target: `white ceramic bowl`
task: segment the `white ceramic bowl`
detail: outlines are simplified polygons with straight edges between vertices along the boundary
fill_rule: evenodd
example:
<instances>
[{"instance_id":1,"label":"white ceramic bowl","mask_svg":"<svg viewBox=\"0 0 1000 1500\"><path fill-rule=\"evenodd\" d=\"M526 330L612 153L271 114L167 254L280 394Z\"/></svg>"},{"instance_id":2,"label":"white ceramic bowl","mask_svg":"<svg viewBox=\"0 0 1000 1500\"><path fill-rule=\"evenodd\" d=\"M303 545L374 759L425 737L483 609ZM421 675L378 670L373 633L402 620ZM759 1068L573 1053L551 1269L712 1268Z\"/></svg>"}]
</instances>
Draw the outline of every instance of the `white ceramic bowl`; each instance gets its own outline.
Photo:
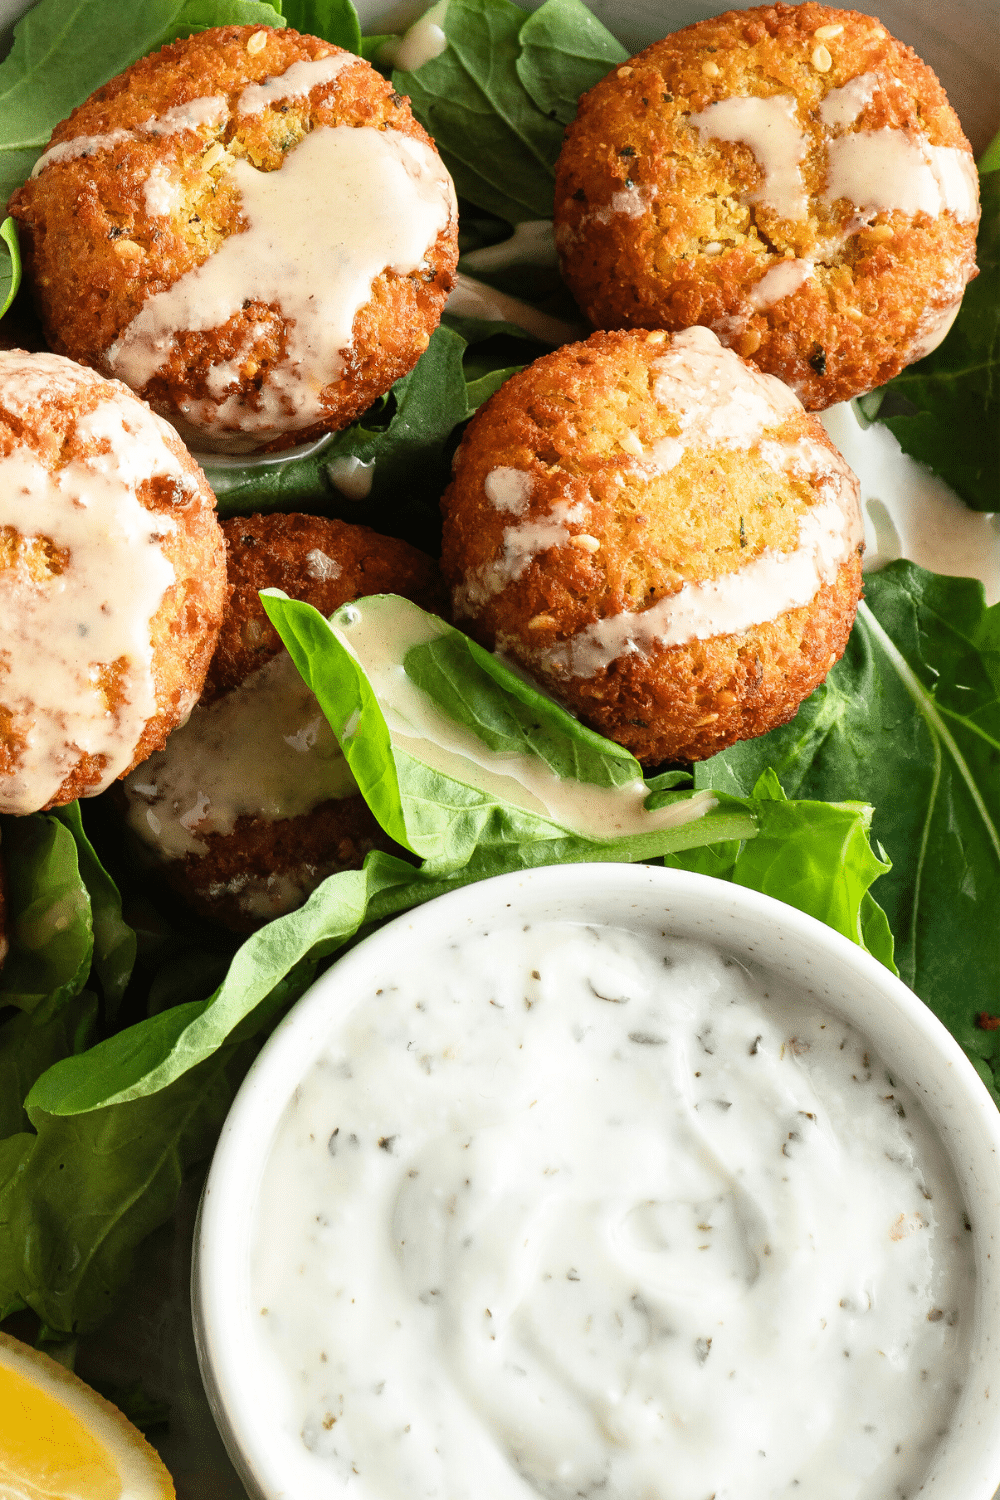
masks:
<instances>
[{"instance_id":1,"label":"white ceramic bowl","mask_svg":"<svg viewBox=\"0 0 1000 1500\"><path fill-rule=\"evenodd\" d=\"M196 1334L205 1386L231 1456L251 1494L269 1500L312 1492L297 1489L287 1437L280 1435L265 1392L275 1373L258 1340L251 1286L251 1247L258 1190L272 1140L290 1097L356 999L462 936L495 920L564 920L668 933L711 942L757 971L785 980L862 1031L894 1075L920 1098L951 1159L972 1221L976 1252L977 1286L970 1366L963 1396L921 1492L938 1500L990 1500L1000 1474L1000 1113L956 1041L911 991L862 950L817 921L766 896L701 876L640 865L575 865L500 877L442 897L395 920L340 958L285 1019L254 1064L227 1119L208 1179L196 1238L193 1289Z\"/></svg>"}]
</instances>

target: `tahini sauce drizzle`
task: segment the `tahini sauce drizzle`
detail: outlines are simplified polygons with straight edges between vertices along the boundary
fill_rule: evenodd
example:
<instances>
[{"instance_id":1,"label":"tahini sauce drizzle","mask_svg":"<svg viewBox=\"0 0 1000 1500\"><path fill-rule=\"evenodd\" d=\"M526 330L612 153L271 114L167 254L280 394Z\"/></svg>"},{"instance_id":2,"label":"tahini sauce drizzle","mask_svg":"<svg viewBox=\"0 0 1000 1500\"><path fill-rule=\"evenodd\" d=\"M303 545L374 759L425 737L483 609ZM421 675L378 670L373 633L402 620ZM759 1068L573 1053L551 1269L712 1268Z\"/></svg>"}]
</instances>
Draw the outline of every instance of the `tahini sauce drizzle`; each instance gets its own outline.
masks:
<instances>
[{"instance_id":1,"label":"tahini sauce drizzle","mask_svg":"<svg viewBox=\"0 0 1000 1500\"><path fill-rule=\"evenodd\" d=\"M303 681L287 652L281 651L231 691L208 704L196 706L186 724L173 732L163 750L154 754L126 778L124 788L129 804L129 822L136 834L166 860L207 853L206 836L212 833L231 834L239 816L252 815L270 821L306 814L322 802L358 794L358 787L316 698ZM308 555L321 567L333 561L317 551Z\"/></svg>"},{"instance_id":2,"label":"tahini sauce drizzle","mask_svg":"<svg viewBox=\"0 0 1000 1500\"><path fill-rule=\"evenodd\" d=\"M930 146L922 134L898 129L884 129L846 133L829 142L827 179L823 197L829 203L844 197L861 210L898 211L914 216L920 213L933 217L950 210L959 222L972 222L978 215L978 178L971 153L955 148Z\"/></svg>"},{"instance_id":3,"label":"tahini sauce drizzle","mask_svg":"<svg viewBox=\"0 0 1000 1500\"><path fill-rule=\"evenodd\" d=\"M31 449L22 446L0 461L0 525L28 537L45 538L69 555L65 570L38 584L20 566L0 571L0 704L12 714L12 732L27 742L21 761L7 779L0 810L24 814L48 804L82 752L105 760L97 792L107 787L128 766L146 723L157 711L149 626L176 574L160 543L177 525L167 513L147 510L136 497L136 488L151 477L169 476L189 492L194 482L164 440L171 428L119 388L75 423L77 436L104 449L50 472ZM0 353L3 407L25 415L54 394L78 399L80 390L107 383L56 355ZM109 712L97 678L98 669L114 666L125 700L115 713Z\"/></svg>"},{"instance_id":4,"label":"tahini sauce drizzle","mask_svg":"<svg viewBox=\"0 0 1000 1500\"><path fill-rule=\"evenodd\" d=\"M558 776L537 755L495 751L469 729L446 716L405 672L407 654L447 634L448 627L403 598L392 596L364 597L340 608L329 622L337 639L361 665L379 701L394 748L470 786L552 820L555 824L599 841L646 834L702 817L717 804L712 794L699 794L688 800L648 813L642 805L649 793L637 770L636 780L607 788ZM357 723L343 726L340 737L349 743Z\"/></svg>"},{"instance_id":5,"label":"tahini sauce drizzle","mask_svg":"<svg viewBox=\"0 0 1000 1500\"><path fill-rule=\"evenodd\" d=\"M238 360L213 369L212 392L222 402L192 400L181 415L209 441L217 434L240 433L260 442L311 424L323 415L322 390L342 374L344 352L352 346L354 317L370 296L373 280L387 269L403 276L417 270L456 210L452 182L433 148L392 129L319 126L288 154L279 170L261 173L248 160L235 159L228 171L240 192L246 229L231 234L208 260L150 298L103 357L106 369L141 390L170 357L179 330L205 331L220 327L241 310L247 296L279 306L287 322L285 359L267 374L258 408L247 404L235 391L222 399L239 378Z\"/></svg>"},{"instance_id":6,"label":"tahini sauce drizzle","mask_svg":"<svg viewBox=\"0 0 1000 1500\"><path fill-rule=\"evenodd\" d=\"M965 1378L974 1299L973 1247L957 1182L929 1123L856 1031L784 986L749 974L714 948L647 931L501 922L373 975L370 989L337 1018L323 1054L294 1091L263 1169L251 1270L262 1387L291 1492L313 1500L345 1485L356 1500L523 1500L528 1494L551 1500L765 1500L792 1494L812 1500L877 1500L916 1494Z\"/></svg>"},{"instance_id":7,"label":"tahini sauce drizzle","mask_svg":"<svg viewBox=\"0 0 1000 1500\"><path fill-rule=\"evenodd\" d=\"M228 104L222 96L209 96L195 99L168 109L161 115L155 116L130 128L120 128L104 133L78 136L52 146L40 156L31 173L32 178L36 178L48 165L91 155L144 136L159 137L221 126L229 116Z\"/></svg>"},{"instance_id":8,"label":"tahini sauce drizzle","mask_svg":"<svg viewBox=\"0 0 1000 1500\"><path fill-rule=\"evenodd\" d=\"M735 96L712 104L702 111L689 116L688 123L706 137L743 144L751 150L764 175L763 183L749 198L772 208L783 218L795 221L803 219L808 215L808 198L800 168L807 152L807 140L798 122L796 102L792 95L784 94L765 98Z\"/></svg>"}]
</instances>

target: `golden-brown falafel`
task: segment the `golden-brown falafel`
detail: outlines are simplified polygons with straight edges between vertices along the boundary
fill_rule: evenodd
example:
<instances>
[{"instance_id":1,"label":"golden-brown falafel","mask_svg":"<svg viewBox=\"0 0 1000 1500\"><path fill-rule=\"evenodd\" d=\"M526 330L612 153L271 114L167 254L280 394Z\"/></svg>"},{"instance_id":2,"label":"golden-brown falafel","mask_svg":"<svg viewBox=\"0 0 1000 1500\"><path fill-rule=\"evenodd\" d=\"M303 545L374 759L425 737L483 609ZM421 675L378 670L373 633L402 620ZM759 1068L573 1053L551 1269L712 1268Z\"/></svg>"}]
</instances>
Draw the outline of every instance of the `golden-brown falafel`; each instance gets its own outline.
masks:
<instances>
[{"instance_id":1,"label":"golden-brown falafel","mask_svg":"<svg viewBox=\"0 0 1000 1500\"><path fill-rule=\"evenodd\" d=\"M294 514L270 514L226 521L232 596L202 699L184 730L125 783L130 825L160 862L171 885L200 913L243 932L301 904L324 878L343 869L358 868L371 848L402 852L381 829L360 794L314 696L302 682L260 602L258 590L274 586L328 614L360 594L399 592L428 608L440 609L446 597L434 561L407 544L339 521Z\"/></svg>"},{"instance_id":2,"label":"golden-brown falafel","mask_svg":"<svg viewBox=\"0 0 1000 1500\"><path fill-rule=\"evenodd\" d=\"M286 446L345 426L416 363L440 317L458 259L454 191L430 139L390 84L363 59L295 30L231 26L208 30L142 59L96 92L57 128L30 181L13 196L10 207L21 228L26 267L52 348L127 381L198 446L243 449Z\"/></svg>"},{"instance_id":3,"label":"golden-brown falafel","mask_svg":"<svg viewBox=\"0 0 1000 1500\"><path fill-rule=\"evenodd\" d=\"M272 587L311 604L326 616L353 598L380 593L400 593L431 612L445 613L448 597L435 562L416 548L363 526L299 513L271 513L231 519L221 523L228 545L228 569L232 590L201 700L206 703L237 685L265 661L284 648L261 603L259 590Z\"/></svg>"},{"instance_id":4,"label":"golden-brown falafel","mask_svg":"<svg viewBox=\"0 0 1000 1500\"><path fill-rule=\"evenodd\" d=\"M442 571L452 588L455 615L482 643L515 660L589 725L626 746L644 763L705 758L738 739L758 735L790 718L845 648L859 596L861 530L857 482L818 424L780 381L759 374L703 328L692 328L671 337L663 332L603 332L544 357L504 384L472 421L458 450L454 480L445 496Z\"/></svg>"},{"instance_id":5,"label":"golden-brown falafel","mask_svg":"<svg viewBox=\"0 0 1000 1500\"><path fill-rule=\"evenodd\" d=\"M149 755L187 715L201 691L227 596L225 548L209 484L173 429L123 386L55 355L0 350L0 812L26 813L98 793Z\"/></svg>"},{"instance_id":6,"label":"golden-brown falafel","mask_svg":"<svg viewBox=\"0 0 1000 1500\"><path fill-rule=\"evenodd\" d=\"M806 3L728 12L666 37L611 73L582 99L557 166L555 224L564 276L584 311L598 327L684 328L698 323L713 328L722 341L792 386L807 409L821 409L882 384L939 342L957 311L966 282L975 274L978 185L971 149L933 71L870 16Z\"/></svg>"}]
</instances>

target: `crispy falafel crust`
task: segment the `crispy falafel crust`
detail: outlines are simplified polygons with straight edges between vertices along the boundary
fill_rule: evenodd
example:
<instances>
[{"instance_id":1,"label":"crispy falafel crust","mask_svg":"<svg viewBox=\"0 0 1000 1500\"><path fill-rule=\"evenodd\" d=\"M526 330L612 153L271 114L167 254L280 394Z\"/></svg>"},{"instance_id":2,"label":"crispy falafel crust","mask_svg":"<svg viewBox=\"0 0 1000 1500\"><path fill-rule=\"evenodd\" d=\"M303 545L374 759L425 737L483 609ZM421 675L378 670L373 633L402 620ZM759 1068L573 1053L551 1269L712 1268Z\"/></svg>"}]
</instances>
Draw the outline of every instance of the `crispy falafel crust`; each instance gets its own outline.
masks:
<instances>
[{"instance_id":1,"label":"crispy falafel crust","mask_svg":"<svg viewBox=\"0 0 1000 1500\"><path fill-rule=\"evenodd\" d=\"M739 739L757 736L788 720L845 649L861 590L860 557L853 552L808 604L748 630L625 654L587 678L545 668L540 654L602 619L642 610L689 583L733 573L768 549L790 552L797 544L799 521L815 497L807 480L779 473L742 448L690 448L670 472L650 478L637 469L629 435L637 435L647 453L665 429L652 394L652 367L665 348L665 335L618 331L593 334L586 342L554 351L506 382L472 420L458 452L454 479L443 499L444 524L442 572L454 591L458 621L485 646L511 656L586 723L631 750L643 764L703 759ZM586 508L565 526L574 539L536 552L522 572L484 600L469 597L469 581L504 557L507 526L545 521L561 501ZM531 502L516 518L485 498L486 477L503 466L531 475ZM804 412L774 419L783 442L805 439L836 455L819 422Z\"/></svg>"},{"instance_id":2,"label":"crispy falafel crust","mask_svg":"<svg viewBox=\"0 0 1000 1500\"><path fill-rule=\"evenodd\" d=\"M136 489L137 500L149 513L170 517L158 542L164 557L173 565L174 577L154 610L151 604L149 630L157 711L146 723L123 777L165 744L170 732L187 717L203 686L228 595L224 539L216 516L215 498L204 475L172 428L163 422L161 438L191 483L187 491L167 475L145 480ZM0 389L0 460L26 447L51 471L102 450L101 443L77 435L77 421L109 399L136 403L138 398L121 384L80 369L70 394L61 384L36 408L30 425L16 407L6 410ZM60 552L49 539L0 527L0 569L21 568L39 584L73 566L72 554ZM105 758L80 751L75 765L46 807L61 805L95 792L104 779ZM7 709L0 704L0 779L13 774L26 747ZM113 715L125 700L122 684L112 662L101 667L102 689L108 712Z\"/></svg>"},{"instance_id":3,"label":"crispy falafel crust","mask_svg":"<svg viewBox=\"0 0 1000 1500\"><path fill-rule=\"evenodd\" d=\"M292 598L305 600L326 616L354 598L381 593L399 593L434 613L446 612L447 596L436 562L406 542L380 535L367 527L310 515L271 513L222 521L222 529L227 540L231 594L201 699L205 703L236 686L284 647L260 600L259 591L268 587L282 590Z\"/></svg>"},{"instance_id":4,"label":"crispy falafel crust","mask_svg":"<svg viewBox=\"0 0 1000 1500\"><path fill-rule=\"evenodd\" d=\"M598 327L682 328L699 323L711 327L736 351L792 386L808 410L822 409L883 384L919 354L920 343L975 274L976 223L959 223L955 216L880 212L835 250L823 250L822 238L842 236L858 210L845 199L829 206L816 201L825 184L827 134L816 112L826 93L867 72L877 72L881 86L857 119L859 128L904 130L922 134L933 145L972 152L934 72L871 17L806 2L729 12L668 36L611 73L583 97L557 165L554 218L564 277L582 309ZM806 220L783 220L771 206L747 201L764 176L749 146L707 137L686 123L688 117L729 96L770 96L794 93L809 148L801 169L811 204ZM755 310L749 295L765 273L788 257L807 260L819 256L812 278L771 307ZM812 62L819 27L841 28L823 43L832 62L825 72ZM630 201L628 213L611 211L615 194Z\"/></svg>"},{"instance_id":5,"label":"crispy falafel crust","mask_svg":"<svg viewBox=\"0 0 1000 1500\"><path fill-rule=\"evenodd\" d=\"M328 614L355 597L382 592L397 592L430 610L444 612L447 597L435 561L403 541L382 536L365 527L302 514L267 514L222 522L229 548L229 571L232 593L202 698L207 704L238 685L284 648L260 601L258 590L274 586ZM174 889L200 913L237 931L252 931L267 918L250 916L235 885L246 876L260 888L269 876L305 879L311 888L331 874L360 867L371 848L407 856L381 828L360 794L326 801L299 817L271 820L251 814L238 817L232 833L202 835L209 852L168 863L163 870Z\"/></svg>"},{"instance_id":6,"label":"crispy falafel crust","mask_svg":"<svg viewBox=\"0 0 1000 1500\"><path fill-rule=\"evenodd\" d=\"M218 126L131 137L86 157L52 162L13 195L8 209L18 221L27 275L51 348L101 370L103 356L149 298L204 262L240 224L240 193L225 177L226 158L204 171L200 164L214 142L266 172L280 168L285 155L318 125L387 127L433 147L431 139L413 117L408 104L370 64L328 43L287 29L230 26L207 30L144 58L95 92L54 130L51 144L133 128L187 102L220 96L230 105L229 118ZM439 320L457 265L457 223L440 232L421 269L405 276L383 271L354 320L352 348L344 352L343 375L323 389L324 418L260 447L280 449L346 426L417 362ZM211 367L234 360L241 370L239 394L252 403L269 370L282 361L287 325L279 307L255 301L250 288L242 311L214 331L180 333L170 358L141 392L160 413L179 417L190 400L223 401L210 387ZM234 106L246 84L260 83L300 62L331 56L351 58L331 84L315 86L310 96L286 99L254 115L237 116ZM166 216L150 215L144 188L158 166L182 182L179 204ZM263 32L266 45L250 54L246 43Z\"/></svg>"}]
</instances>

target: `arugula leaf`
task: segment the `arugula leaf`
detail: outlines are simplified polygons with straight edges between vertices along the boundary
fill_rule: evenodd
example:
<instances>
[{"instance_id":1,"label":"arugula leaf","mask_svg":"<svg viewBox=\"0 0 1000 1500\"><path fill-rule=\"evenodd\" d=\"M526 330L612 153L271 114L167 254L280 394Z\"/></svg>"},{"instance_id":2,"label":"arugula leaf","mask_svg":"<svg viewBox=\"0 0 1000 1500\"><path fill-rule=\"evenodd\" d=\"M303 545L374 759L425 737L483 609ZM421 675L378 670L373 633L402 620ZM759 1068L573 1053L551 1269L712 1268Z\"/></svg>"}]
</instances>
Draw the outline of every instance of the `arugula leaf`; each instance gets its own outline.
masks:
<instances>
[{"instance_id":1,"label":"arugula leaf","mask_svg":"<svg viewBox=\"0 0 1000 1500\"><path fill-rule=\"evenodd\" d=\"M109 1019L113 1019L129 981L135 961L137 942L135 931L123 919L121 899L117 886L101 863L93 846L85 831L79 801L55 810L54 815L69 828L77 847L79 869L90 899L94 943L93 964L104 993Z\"/></svg>"},{"instance_id":2,"label":"arugula leaf","mask_svg":"<svg viewBox=\"0 0 1000 1500\"><path fill-rule=\"evenodd\" d=\"M10 950L0 973L0 1004L13 1005L46 1018L55 1014L61 1006L83 988L89 974L94 944L90 897L80 871L76 844L70 830L55 815L38 813L26 816L1 818L2 846L7 879L6 890Z\"/></svg>"},{"instance_id":3,"label":"arugula leaf","mask_svg":"<svg viewBox=\"0 0 1000 1500\"><path fill-rule=\"evenodd\" d=\"M351 0L283 0L282 8L286 24L303 34L316 36L359 55L362 51L362 37L357 13Z\"/></svg>"},{"instance_id":4,"label":"arugula leaf","mask_svg":"<svg viewBox=\"0 0 1000 1500\"><path fill-rule=\"evenodd\" d=\"M549 0L525 22L520 35L522 53L516 64L518 78L541 111L566 126L575 119L579 97L606 75L611 68L627 59L629 53L580 0Z\"/></svg>"},{"instance_id":5,"label":"arugula leaf","mask_svg":"<svg viewBox=\"0 0 1000 1500\"><path fill-rule=\"evenodd\" d=\"M789 796L838 801L859 798L874 805L873 831L893 863L878 889L896 944L895 955L901 977L929 1004L980 1066L987 1065L993 1087L1000 1083L1000 1032L979 1029L976 1015L1000 1013L1000 967L997 963L997 911L1000 904L1000 604L986 609L978 582L930 574L905 561L866 578L867 604L862 605L844 657L789 724L760 739L740 744L695 767L695 784L745 795L768 766L773 767Z\"/></svg>"},{"instance_id":6,"label":"arugula leaf","mask_svg":"<svg viewBox=\"0 0 1000 1500\"><path fill-rule=\"evenodd\" d=\"M0 272L0 319L4 316L9 309L19 289L22 275L22 269L16 221L8 215L0 225L0 236L7 248L9 260L9 269Z\"/></svg>"},{"instance_id":7,"label":"arugula leaf","mask_svg":"<svg viewBox=\"0 0 1000 1500\"><path fill-rule=\"evenodd\" d=\"M732 882L772 895L822 921L870 951L894 973L893 940L886 918L869 893L872 883L891 868L890 862L875 855L868 837L873 809L862 802L843 803L812 801L789 802L772 768L768 768L758 779L752 792L758 828L757 838L743 845L733 864Z\"/></svg>"},{"instance_id":8,"label":"arugula leaf","mask_svg":"<svg viewBox=\"0 0 1000 1500\"><path fill-rule=\"evenodd\" d=\"M235 1060L235 1050L229 1046L158 1093L109 1109L69 1115L51 1114L29 1103L29 1115L36 1131L25 1151L21 1135L11 1139L22 1147L10 1187L0 1197L0 1289L10 1287L53 1329L68 1333L93 1329L108 1311L114 1296L130 1275L136 1245L171 1215L185 1169L209 1153L231 1101L234 1088L226 1070Z\"/></svg>"},{"instance_id":9,"label":"arugula leaf","mask_svg":"<svg viewBox=\"0 0 1000 1500\"><path fill-rule=\"evenodd\" d=\"M85 990L69 1001L50 1019L41 1022L24 1011L11 1016L0 1027L0 1140L28 1128L28 1123L23 1104L33 1084L51 1065L65 1057L82 1051L92 1042L96 1023L97 995Z\"/></svg>"},{"instance_id":10,"label":"arugula leaf","mask_svg":"<svg viewBox=\"0 0 1000 1500\"><path fill-rule=\"evenodd\" d=\"M12 1314L23 1310L28 1305L18 1291L21 1276L19 1272L20 1250L17 1238L17 1231L12 1222L22 1174L34 1145L35 1137L31 1132L22 1132L0 1140L0 1322Z\"/></svg>"},{"instance_id":11,"label":"arugula leaf","mask_svg":"<svg viewBox=\"0 0 1000 1500\"><path fill-rule=\"evenodd\" d=\"M976 248L980 274L967 288L955 325L938 349L902 372L876 395L901 397L913 409L906 414L886 414L890 408L882 404L878 417L893 431L905 451L940 475L972 509L990 512L1000 509L1000 170L981 175L982 216Z\"/></svg>"},{"instance_id":12,"label":"arugula leaf","mask_svg":"<svg viewBox=\"0 0 1000 1500\"><path fill-rule=\"evenodd\" d=\"M280 13L280 7L271 5L265 0L184 0L171 23L149 50L214 27L226 25L252 25L280 27L286 24Z\"/></svg>"}]
</instances>

